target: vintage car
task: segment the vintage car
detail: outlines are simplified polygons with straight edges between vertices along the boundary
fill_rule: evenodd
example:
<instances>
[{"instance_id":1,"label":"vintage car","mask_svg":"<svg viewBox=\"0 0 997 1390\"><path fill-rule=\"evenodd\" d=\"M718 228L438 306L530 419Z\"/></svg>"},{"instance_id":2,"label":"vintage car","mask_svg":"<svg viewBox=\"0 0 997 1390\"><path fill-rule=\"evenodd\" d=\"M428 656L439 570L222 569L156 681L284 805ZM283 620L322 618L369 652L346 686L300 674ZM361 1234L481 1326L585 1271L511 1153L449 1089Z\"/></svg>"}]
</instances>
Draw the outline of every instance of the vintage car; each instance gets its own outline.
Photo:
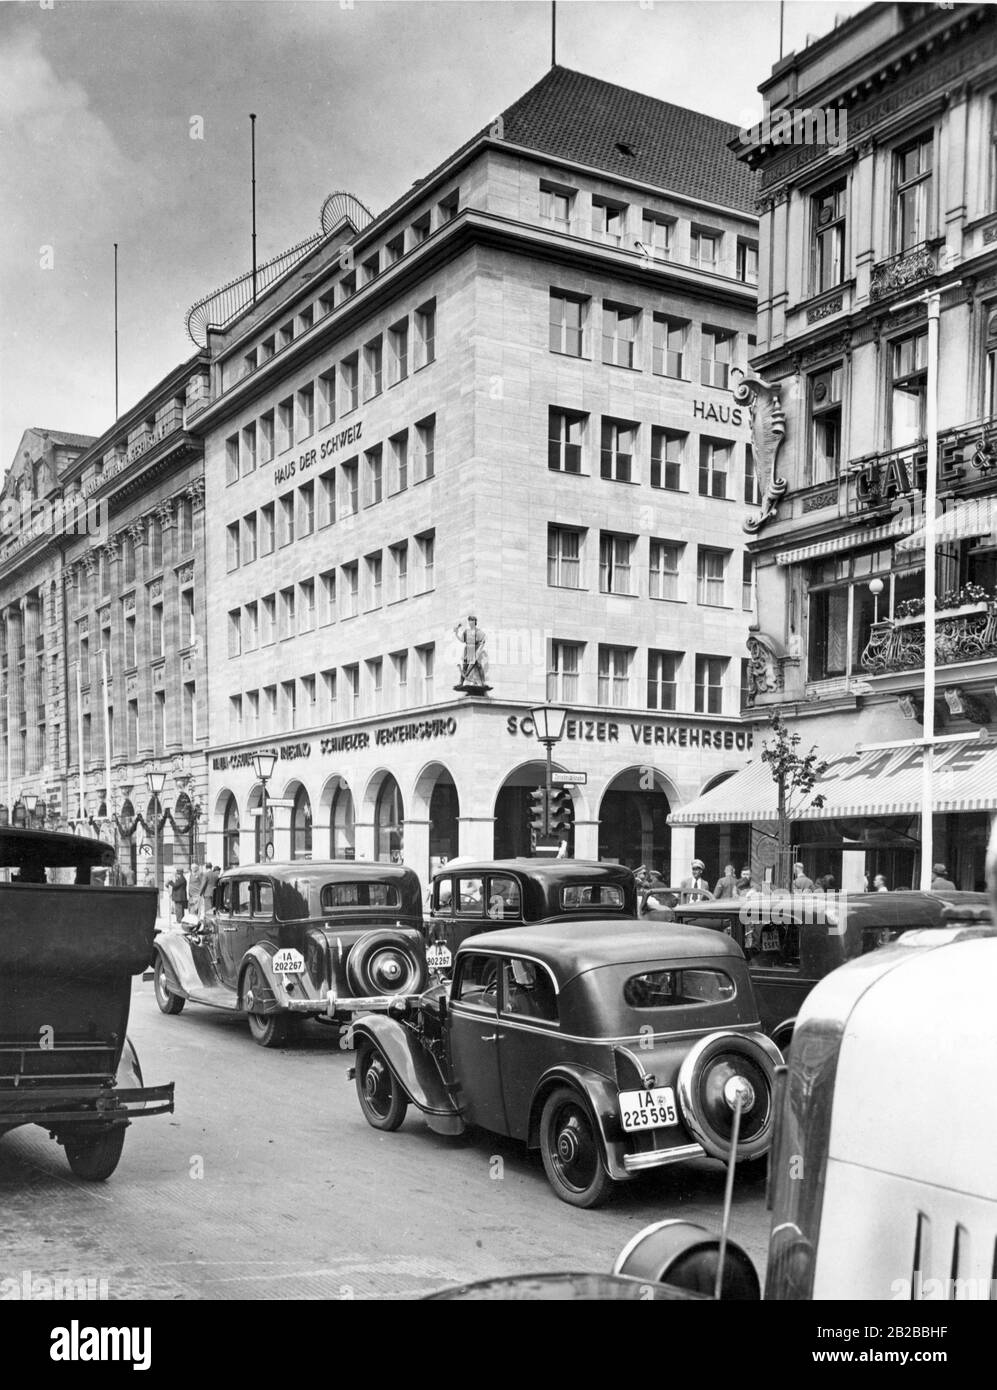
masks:
<instances>
[{"instance_id":1,"label":"vintage car","mask_svg":"<svg viewBox=\"0 0 997 1390\"><path fill-rule=\"evenodd\" d=\"M987 906L985 893L900 891L891 893L832 893L798 894L758 892L735 900L706 903L687 903L674 907L675 918L688 924L720 930L737 942L747 957L764 1029L782 1051L788 1050L799 1008L816 983L839 965L891 941L908 929L938 925L948 908L975 909Z\"/></svg>"},{"instance_id":2,"label":"vintage car","mask_svg":"<svg viewBox=\"0 0 997 1390\"><path fill-rule=\"evenodd\" d=\"M502 860L462 861L459 866L449 866L433 875L428 927L430 966L444 971L449 969L458 946L470 935L533 922L618 917L625 920L638 916L638 891L634 872L622 865L580 860L547 860L525 857Z\"/></svg>"},{"instance_id":3,"label":"vintage car","mask_svg":"<svg viewBox=\"0 0 997 1390\"><path fill-rule=\"evenodd\" d=\"M130 1119L173 1111L173 1083L145 1088L136 1052L126 1037L133 976L141 975L151 960L157 897L152 889L91 884L91 871L114 865L114 850L99 840L3 825L0 829L0 866L8 875L0 885L0 1132L36 1123L64 1147L71 1170L80 1178L102 1182L117 1168Z\"/></svg>"},{"instance_id":4,"label":"vintage car","mask_svg":"<svg viewBox=\"0 0 997 1390\"><path fill-rule=\"evenodd\" d=\"M560 1199L587 1208L606 1198L615 1183L650 1169L704 1155L726 1155L737 1096L743 1101L738 1161L756 1160L767 1152L772 1126L771 1089L780 1052L761 1031L745 960L739 948L723 934L681 926L663 933L658 926L604 917L593 921L561 921L470 937L456 954L452 986L440 982L416 1000L402 1001L386 1015L360 1015L355 1024L356 1065L352 1070L363 1115L378 1130L396 1130L412 1102L437 1133L460 1134L469 1123L539 1148L548 1179Z\"/></svg>"},{"instance_id":5,"label":"vintage car","mask_svg":"<svg viewBox=\"0 0 997 1390\"><path fill-rule=\"evenodd\" d=\"M187 1000L247 1014L252 1037L263 1047L277 1047L291 1041L308 1018L338 1026L356 1010L383 1007L389 999L422 990L427 982L420 882L413 870L401 866L349 861L263 862L226 870L221 876L201 926L166 930L156 937L154 985L158 1005L165 1014L180 1014Z\"/></svg>"}]
</instances>

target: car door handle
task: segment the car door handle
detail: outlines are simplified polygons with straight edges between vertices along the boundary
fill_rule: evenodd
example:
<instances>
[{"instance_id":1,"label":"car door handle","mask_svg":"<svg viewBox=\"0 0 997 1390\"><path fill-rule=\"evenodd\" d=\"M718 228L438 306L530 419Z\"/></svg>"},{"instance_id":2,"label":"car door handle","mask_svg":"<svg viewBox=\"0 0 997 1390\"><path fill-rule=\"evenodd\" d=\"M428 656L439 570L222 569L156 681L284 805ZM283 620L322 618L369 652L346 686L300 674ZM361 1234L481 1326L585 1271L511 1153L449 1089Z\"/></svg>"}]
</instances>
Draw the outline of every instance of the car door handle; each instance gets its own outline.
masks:
<instances>
[{"instance_id":1,"label":"car door handle","mask_svg":"<svg viewBox=\"0 0 997 1390\"><path fill-rule=\"evenodd\" d=\"M481 1041L494 1041L505 1036L496 1032L490 1035L481 1035Z\"/></svg>"},{"instance_id":2,"label":"car door handle","mask_svg":"<svg viewBox=\"0 0 997 1390\"><path fill-rule=\"evenodd\" d=\"M219 931L224 932L232 932L236 930L235 925L220 925L218 928Z\"/></svg>"}]
</instances>

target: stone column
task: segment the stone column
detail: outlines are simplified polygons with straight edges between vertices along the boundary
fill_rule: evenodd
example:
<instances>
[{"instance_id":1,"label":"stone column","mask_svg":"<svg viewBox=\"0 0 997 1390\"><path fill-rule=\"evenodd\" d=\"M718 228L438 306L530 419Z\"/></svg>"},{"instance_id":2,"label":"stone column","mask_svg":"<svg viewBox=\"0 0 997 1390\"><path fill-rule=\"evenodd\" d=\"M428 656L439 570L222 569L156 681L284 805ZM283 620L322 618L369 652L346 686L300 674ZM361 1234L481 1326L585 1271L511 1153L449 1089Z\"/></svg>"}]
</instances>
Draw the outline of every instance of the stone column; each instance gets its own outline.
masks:
<instances>
[{"instance_id":1,"label":"stone column","mask_svg":"<svg viewBox=\"0 0 997 1390\"><path fill-rule=\"evenodd\" d=\"M370 862L374 861L375 855L375 821L365 821L355 820L355 859Z\"/></svg>"},{"instance_id":2,"label":"stone column","mask_svg":"<svg viewBox=\"0 0 997 1390\"><path fill-rule=\"evenodd\" d=\"M404 841L403 862L417 873L423 886L428 882L430 869L429 858L430 827L431 823L428 819L408 819L404 820Z\"/></svg>"},{"instance_id":3,"label":"stone column","mask_svg":"<svg viewBox=\"0 0 997 1390\"><path fill-rule=\"evenodd\" d=\"M494 854L494 817L480 817L458 816L459 857L471 857L491 860Z\"/></svg>"},{"instance_id":4,"label":"stone column","mask_svg":"<svg viewBox=\"0 0 997 1390\"><path fill-rule=\"evenodd\" d=\"M695 826L672 826L671 841L671 863L669 877L671 886L677 886L691 874L691 864L695 854Z\"/></svg>"},{"instance_id":5,"label":"stone column","mask_svg":"<svg viewBox=\"0 0 997 1390\"><path fill-rule=\"evenodd\" d=\"M268 798L268 805L273 815L273 831L274 859L278 861L289 861L292 857L291 821L293 801L283 799ZM265 854L265 843L263 850Z\"/></svg>"},{"instance_id":6,"label":"stone column","mask_svg":"<svg viewBox=\"0 0 997 1390\"><path fill-rule=\"evenodd\" d=\"M597 860L600 824L598 820L584 820L576 819L574 825L574 858L581 860Z\"/></svg>"}]
</instances>

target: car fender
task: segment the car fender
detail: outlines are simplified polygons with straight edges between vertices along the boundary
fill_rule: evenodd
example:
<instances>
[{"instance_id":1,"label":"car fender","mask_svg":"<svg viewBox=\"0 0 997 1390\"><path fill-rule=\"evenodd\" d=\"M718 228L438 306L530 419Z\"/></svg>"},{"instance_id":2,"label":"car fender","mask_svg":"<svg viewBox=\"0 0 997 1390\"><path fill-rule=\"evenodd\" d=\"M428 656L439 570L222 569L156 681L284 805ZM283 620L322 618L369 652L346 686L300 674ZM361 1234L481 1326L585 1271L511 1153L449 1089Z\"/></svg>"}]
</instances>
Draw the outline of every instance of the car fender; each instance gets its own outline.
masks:
<instances>
[{"instance_id":1,"label":"car fender","mask_svg":"<svg viewBox=\"0 0 997 1390\"><path fill-rule=\"evenodd\" d=\"M539 1147L540 1116L547 1096L559 1085L566 1084L582 1094L587 1101L598 1127L602 1141L604 1162L611 1177L620 1181L627 1180L633 1176L623 1166L625 1146L619 1137L619 1091L616 1081L585 1067L573 1065L562 1065L545 1072L536 1086L531 1102L528 1132L526 1138L527 1146L533 1150Z\"/></svg>"},{"instance_id":2,"label":"car fender","mask_svg":"<svg viewBox=\"0 0 997 1390\"><path fill-rule=\"evenodd\" d=\"M243 999L246 968L251 960L258 964L272 997L254 1000L253 1012L265 1015L289 1010L291 998L286 989L283 975L276 974L273 969L273 958L278 948L270 942L255 944L244 955L239 967L239 987L238 992L240 1008L244 1007Z\"/></svg>"},{"instance_id":3,"label":"car fender","mask_svg":"<svg viewBox=\"0 0 997 1390\"><path fill-rule=\"evenodd\" d=\"M194 960L189 940L183 932L168 930L157 934L154 944L154 955L162 960L167 982L172 993L187 998L191 991L201 986L202 982Z\"/></svg>"},{"instance_id":4,"label":"car fender","mask_svg":"<svg viewBox=\"0 0 997 1390\"><path fill-rule=\"evenodd\" d=\"M459 1134L464 1131L465 1123L454 1100L448 1090L435 1060L416 1040L409 1029L395 1019L379 1014L365 1014L358 1018L352 1028L354 1044L357 1048L365 1037L380 1050L398 1083L412 1102L426 1117L430 1127L440 1133Z\"/></svg>"}]
</instances>

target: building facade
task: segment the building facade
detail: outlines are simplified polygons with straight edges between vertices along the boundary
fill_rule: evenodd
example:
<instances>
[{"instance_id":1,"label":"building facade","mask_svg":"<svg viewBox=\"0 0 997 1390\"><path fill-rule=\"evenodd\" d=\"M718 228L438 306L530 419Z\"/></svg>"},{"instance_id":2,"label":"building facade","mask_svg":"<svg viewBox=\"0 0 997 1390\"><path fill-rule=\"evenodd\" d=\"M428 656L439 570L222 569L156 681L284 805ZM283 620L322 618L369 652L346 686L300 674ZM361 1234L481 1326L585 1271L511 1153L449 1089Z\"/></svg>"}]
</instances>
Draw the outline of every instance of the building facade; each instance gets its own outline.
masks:
<instances>
[{"instance_id":1,"label":"building facade","mask_svg":"<svg viewBox=\"0 0 997 1390\"><path fill-rule=\"evenodd\" d=\"M572 852L687 871L694 837L668 830L667 811L744 763L753 736L739 724L743 650L754 598L741 525L755 491L746 412L733 401L734 371L752 352L757 251L753 177L726 150L732 130L715 120L555 67L534 89L376 220L345 215L257 301L209 336L212 394L191 425L205 441L209 647L211 651L208 856L230 863L261 856L262 787L253 770L253 751L273 747L279 758L267 791L273 826L265 838L277 856L402 857L424 875L446 857L530 852L529 793L545 776L530 709L548 699L569 710L554 766L587 774L573 794Z\"/></svg>"},{"instance_id":2,"label":"building facade","mask_svg":"<svg viewBox=\"0 0 997 1390\"><path fill-rule=\"evenodd\" d=\"M997 712L997 534L992 502L997 488L997 144L997 13L984 5L875 4L777 67L759 89L772 112L799 113L796 143L771 139L771 127L736 145L744 162L759 173L762 218L756 370L760 400L779 401L784 431L774 465L770 513L754 533L759 622L751 636L750 699L757 715L779 706L804 740L830 759L849 749L851 762L835 764L828 806L794 826L794 840L811 873L834 872L852 887L881 871L893 887L917 885L919 852L919 795L908 786L919 749L860 751L868 745L920 737L923 715L925 549L922 539L929 379L926 290L940 293L937 486L941 510L934 578L938 607L936 733L982 733L983 743L937 756L934 849L961 888L982 887L984 846L996 796L979 787ZM814 112L832 113L837 141L806 142L807 121ZM728 810L751 811L732 784Z\"/></svg>"},{"instance_id":3,"label":"building facade","mask_svg":"<svg viewBox=\"0 0 997 1390\"><path fill-rule=\"evenodd\" d=\"M50 433L46 450L29 446L40 432L30 431L3 488L21 509L19 535L0 556L0 605L5 613L5 778L11 796L25 804L38 797L34 820L104 837L116 846L121 873L132 882L163 882L170 866L202 861L207 719L203 457L200 444L185 429L186 416L207 392L207 360L198 354L173 371L96 441ZM147 773L165 773L163 794L151 796Z\"/></svg>"}]
</instances>

